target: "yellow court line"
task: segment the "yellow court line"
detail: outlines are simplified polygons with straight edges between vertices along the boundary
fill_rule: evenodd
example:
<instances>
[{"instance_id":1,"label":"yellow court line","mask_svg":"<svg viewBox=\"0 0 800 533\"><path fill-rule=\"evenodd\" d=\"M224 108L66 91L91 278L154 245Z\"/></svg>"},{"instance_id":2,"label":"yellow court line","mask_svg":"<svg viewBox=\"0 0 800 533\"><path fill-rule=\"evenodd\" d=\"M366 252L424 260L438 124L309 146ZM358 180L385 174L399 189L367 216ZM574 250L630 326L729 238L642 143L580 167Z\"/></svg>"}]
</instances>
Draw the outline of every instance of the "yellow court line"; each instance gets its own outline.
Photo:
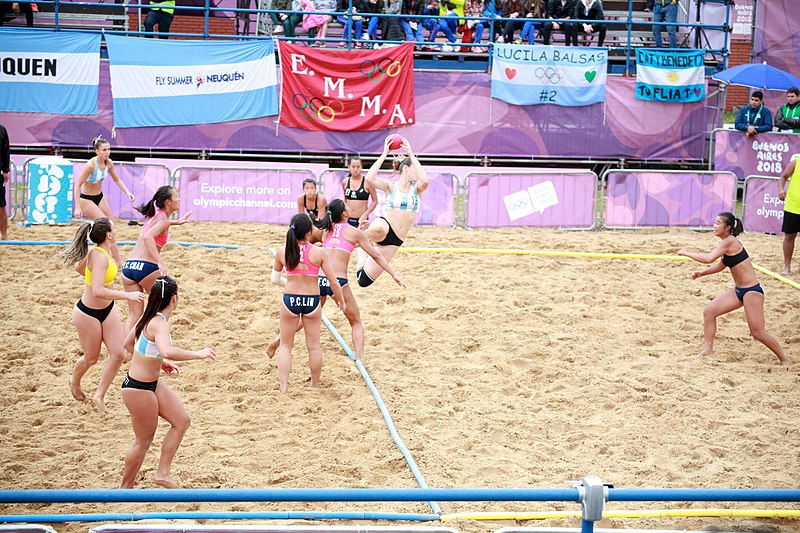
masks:
<instances>
[{"instance_id":1,"label":"yellow court line","mask_svg":"<svg viewBox=\"0 0 800 533\"><path fill-rule=\"evenodd\" d=\"M429 248L409 247L400 249L400 251L414 253L466 253L500 255L525 255L559 257L571 257L621 259L673 260L685 261L691 259L687 257L672 255L616 253L605 252L572 252L544 250L498 249L488 248L484 249L470 248ZM800 284L772 271L754 263L754 268L759 271L796 289L800 289Z\"/></svg>"},{"instance_id":2,"label":"yellow court line","mask_svg":"<svg viewBox=\"0 0 800 533\"><path fill-rule=\"evenodd\" d=\"M527 255L561 257L611 258L622 259L642 259L665 260L688 260L689 258L681 256L669 255L643 254L617 253L589 252L572 252L545 250L494 249L490 248L485 249L467 248L410 248L400 248L400 251L409 252L450 253L467 253L501 255Z\"/></svg>"},{"instance_id":3,"label":"yellow court line","mask_svg":"<svg viewBox=\"0 0 800 533\"><path fill-rule=\"evenodd\" d=\"M640 511L628 510L607 510L603 512L603 518L633 518L656 517L730 517L753 518L800 518L800 510L727 509L678 509L674 510L644 510ZM581 511L557 511L550 512L509 513L495 512L457 513L442 515L439 521L444 522L456 519L479 520L539 520L578 517L582 516Z\"/></svg>"}]
</instances>

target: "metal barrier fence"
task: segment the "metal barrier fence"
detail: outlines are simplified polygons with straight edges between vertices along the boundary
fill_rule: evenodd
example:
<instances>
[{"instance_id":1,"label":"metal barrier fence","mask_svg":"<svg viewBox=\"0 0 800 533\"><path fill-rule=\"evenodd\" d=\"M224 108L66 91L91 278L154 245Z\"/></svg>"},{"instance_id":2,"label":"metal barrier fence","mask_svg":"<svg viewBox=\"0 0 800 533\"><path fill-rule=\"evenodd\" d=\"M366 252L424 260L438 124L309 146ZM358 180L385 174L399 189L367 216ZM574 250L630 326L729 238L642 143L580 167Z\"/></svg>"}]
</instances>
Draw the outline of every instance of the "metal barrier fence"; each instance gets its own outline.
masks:
<instances>
[{"instance_id":1,"label":"metal barrier fence","mask_svg":"<svg viewBox=\"0 0 800 533\"><path fill-rule=\"evenodd\" d=\"M621 170L608 170L601 176L604 195L605 227L617 229L656 226L682 226L692 228L707 228L713 224L717 214L722 211L734 211L736 202L737 182L735 174L728 172L699 171Z\"/></svg>"},{"instance_id":2,"label":"metal barrier fence","mask_svg":"<svg viewBox=\"0 0 800 533\"><path fill-rule=\"evenodd\" d=\"M778 196L779 191L778 186L779 178L771 176L750 175L745 178L742 205L742 221L746 231L773 234L780 234L784 213L783 209L784 203Z\"/></svg>"},{"instance_id":3,"label":"metal barrier fence","mask_svg":"<svg viewBox=\"0 0 800 533\"><path fill-rule=\"evenodd\" d=\"M474 228L531 226L570 229L592 229L600 225L610 229L624 229L655 226L681 226L693 228L708 228L719 211L735 211L737 180L733 172L719 171L606 170L600 177L588 170L558 169L534 170L469 172L462 177L449 172L431 172L417 224ZM238 221L284 224L295 214L304 179L313 179L322 193L328 193L328 200L343 197L343 183L348 175L348 169L328 169L319 173L303 168L211 166L179 166L173 170L163 163L119 163L114 165L120 179L137 198L133 203L114 185L104 188L113 216L125 220L141 219L134 206L148 202L159 186L169 184L181 192L181 214L192 209L194 221ZM774 177L753 175L745 180L742 216L749 231L779 233L783 212ZM27 220L29 192L29 165L37 158L27 158L21 168L12 163L7 190L9 218L13 221ZM385 206L384 193L378 190L373 218L381 215ZM78 176L86 164L85 160L64 160L72 162L74 175ZM379 177L391 178L390 172L380 171Z\"/></svg>"},{"instance_id":4,"label":"metal barrier fence","mask_svg":"<svg viewBox=\"0 0 800 533\"><path fill-rule=\"evenodd\" d=\"M590 229L594 228L597 184L597 175L592 171L569 170L536 170L513 172L471 172L465 176L463 182L464 198L466 209L464 215L466 228L525 226Z\"/></svg>"}]
</instances>

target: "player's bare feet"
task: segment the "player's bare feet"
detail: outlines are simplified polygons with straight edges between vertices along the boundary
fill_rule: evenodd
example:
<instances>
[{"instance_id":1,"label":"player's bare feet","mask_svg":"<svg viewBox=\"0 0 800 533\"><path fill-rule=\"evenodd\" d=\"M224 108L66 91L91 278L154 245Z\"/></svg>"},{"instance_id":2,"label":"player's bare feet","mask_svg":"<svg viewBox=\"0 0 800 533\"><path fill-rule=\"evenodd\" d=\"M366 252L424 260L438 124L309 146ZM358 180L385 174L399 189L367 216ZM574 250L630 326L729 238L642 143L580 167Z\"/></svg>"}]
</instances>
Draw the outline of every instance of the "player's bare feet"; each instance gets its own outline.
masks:
<instances>
[{"instance_id":1,"label":"player's bare feet","mask_svg":"<svg viewBox=\"0 0 800 533\"><path fill-rule=\"evenodd\" d=\"M104 398L98 395L96 395L92 398L92 402L94 403L96 409L100 415L105 415L106 413L104 402Z\"/></svg>"},{"instance_id":2,"label":"player's bare feet","mask_svg":"<svg viewBox=\"0 0 800 533\"><path fill-rule=\"evenodd\" d=\"M781 366L787 367L791 365L792 362L791 359L785 356L784 357L783 359L780 359Z\"/></svg>"},{"instance_id":3,"label":"player's bare feet","mask_svg":"<svg viewBox=\"0 0 800 533\"><path fill-rule=\"evenodd\" d=\"M274 340L268 345L267 350L267 354L270 359L273 358L276 352L280 345L280 340L279 338Z\"/></svg>"},{"instance_id":4,"label":"player's bare feet","mask_svg":"<svg viewBox=\"0 0 800 533\"><path fill-rule=\"evenodd\" d=\"M784 267L784 269L779 273L783 276L787 276L791 274L791 269L788 267Z\"/></svg>"},{"instance_id":5,"label":"player's bare feet","mask_svg":"<svg viewBox=\"0 0 800 533\"><path fill-rule=\"evenodd\" d=\"M713 353L713 347L709 346L704 346L703 350L701 351L699 355L702 356L711 356Z\"/></svg>"},{"instance_id":6,"label":"player's bare feet","mask_svg":"<svg viewBox=\"0 0 800 533\"><path fill-rule=\"evenodd\" d=\"M85 401L86 397L81 388L79 383L74 383L71 379L69 383L70 387L71 393L74 398L79 401Z\"/></svg>"},{"instance_id":7,"label":"player's bare feet","mask_svg":"<svg viewBox=\"0 0 800 533\"><path fill-rule=\"evenodd\" d=\"M153 482L157 485L164 488L171 489L175 489L180 487L173 479L170 475L163 476L158 474L154 474L153 478Z\"/></svg>"}]
</instances>

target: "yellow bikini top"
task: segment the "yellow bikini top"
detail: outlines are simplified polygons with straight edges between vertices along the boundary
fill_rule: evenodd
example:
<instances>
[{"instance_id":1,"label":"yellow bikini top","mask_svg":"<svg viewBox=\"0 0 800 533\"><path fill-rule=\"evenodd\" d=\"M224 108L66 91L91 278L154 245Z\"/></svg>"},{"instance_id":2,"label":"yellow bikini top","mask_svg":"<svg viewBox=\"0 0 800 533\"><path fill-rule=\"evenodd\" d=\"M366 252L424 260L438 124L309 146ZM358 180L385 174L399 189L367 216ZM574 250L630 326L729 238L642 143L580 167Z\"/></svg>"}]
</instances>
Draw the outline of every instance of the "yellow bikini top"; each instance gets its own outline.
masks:
<instances>
[{"instance_id":1,"label":"yellow bikini top","mask_svg":"<svg viewBox=\"0 0 800 533\"><path fill-rule=\"evenodd\" d=\"M101 247L97 246L93 246L89 251L89 253L96 249L104 253L108 259L108 267L105 274L104 287L112 284L117 274L118 270L117 265L107 251ZM85 270L85 282L88 286L92 284L92 274L87 261L87 266Z\"/></svg>"}]
</instances>

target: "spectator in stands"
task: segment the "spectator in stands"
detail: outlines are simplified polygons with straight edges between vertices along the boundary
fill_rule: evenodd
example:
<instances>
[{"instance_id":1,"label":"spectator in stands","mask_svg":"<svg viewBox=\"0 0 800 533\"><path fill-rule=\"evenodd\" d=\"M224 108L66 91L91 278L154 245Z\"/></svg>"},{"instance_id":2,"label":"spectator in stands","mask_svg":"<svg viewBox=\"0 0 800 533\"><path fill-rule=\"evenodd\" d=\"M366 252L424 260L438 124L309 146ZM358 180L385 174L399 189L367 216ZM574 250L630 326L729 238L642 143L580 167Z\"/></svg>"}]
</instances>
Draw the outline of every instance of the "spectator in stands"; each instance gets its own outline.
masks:
<instances>
[{"instance_id":1,"label":"spectator in stands","mask_svg":"<svg viewBox=\"0 0 800 533\"><path fill-rule=\"evenodd\" d=\"M598 0L576 0L575 9L573 16L574 20L581 20L600 21L605 20L604 16L602 3ZM589 22L591 23L575 23L575 30L572 36L574 45L578 46L578 34L581 33L589 34L598 33L598 47L602 47L605 39L607 29L605 24Z\"/></svg>"},{"instance_id":2,"label":"spectator in stands","mask_svg":"<svg viewBox=\"0 0 800 533\"><path fill-rule=\"evenodd\" d=\"M502 9L497 5L496 0L484 0L483 11L482 15L487 18L491 33L489 40L491 42L496 42L502 27L502 24L494 19L502 16Z\"/></svg>"},{"instance_id":3,"label":"spectator in stands","mask_svg":"<svg viewBox=\"0 0 800 533\"><path fill-rule=\"evenodd\" d=\"M324 11L334 11L335 7L327 3L331 0L301 0L300 5L302 11L307 13L303 15L302 22L302 26L308 33L308 37L311 39L317 38L324 39L326 34L328 22L331 20L331 15L326 15L319 12ZM310 41L308 46L316 46L314 45L324 46L324 40L322 41Z\"/></svg>"},{"instance_id":4,"label":"spectator in stands","mask_svg":"<svg viewBox=\"0 0 800 533\"><path fill-rule=\"evenodd\" d=\"M744 132L746 137L754 136L759 133L772 131L773 125L771 111L763 105L763 93L760 91L754 91L750 97L750 104L742 107L737 116L735 122L735 129Z\"/></svg>"},{"instance_id":5,"label":"spectator in stands","mask_svg":"<svg viewBox=\"0 0 800 533\"><path fill-rule=\"evenodd\" d=\"M336 20L343 25L343 41L352 38L358 41L362 38L363 28L363 21L362 17L359 13L361 10L361 4L360 0L338 0L336 11L343 14L336 16ZM361 43L356 41L355 46L361 48ZM338 45L343 48L346 44L344 41Z\"/></svg>"},{"instance_id":6,"label":"spectator in stands","mask_svg":"<svg viewBox=\"0 0 800 533\"><path fill-rule=\"evenodd\" d=\"M144 22L145 30L148 34L153 34L154 27L157 23L159 30L159 39L168 39L170 27L174 18L174 9L176 4L175 0L150 0L150 10L147 15ZM151 38L153 35L145 35L145 37Z\"/></svg>"},{"instance_id":7,"label":"spectator in stands","mask_svg":"<svg viewBox=\"0 0 800 533\"><path fill-rule=\"evenodd\" d=\"M4 25L5 20L7 13L12 13L16 14L21 13L25 15L27 27L33 27L33 10L31 2L15 2L11 3L5 2L0 2L0 26Z\"/></svg>"},{"instance_id":8,"label":"spectator in stands","mask_svg":"<svg viewBox=\"0 0 800 533\"><path fill-rule=\"evenodd\" d=\"M514 43L514 35L517 30L522 28L524 23L521 19L525 17L526 13L524 9L524 4L523 0L503 0L502 7L502 18L511 20L502 21L502 35L496 42L503 43Z\"/></svg>"},{"instance_id":9,"label":"spectator in stands","mask_svg":"<svg viewBox=\"0 0 800 533\"><path fill-rule=\"evenodd\" d=\"M429 41L434 41L436 32L438 32L438 26L440 9L438 0L429 0L426 4L421 14L430 18L422 19L422 26L429 31Z\"/></svg>"},{"instance_id":10,"label":"spectator in stands","mask_svg":"<svg viewBox=\"0 0 800 533\"><path fill-rule=\"evenodd\" d=\"M527 41L527 43L531 45L535 44L535 32L543 27L543 23L526 20L523 24L520 36L515 42L515 44L521 44ZM530 19L534 18L539 19L543 18L542 0L526 0L525 4L526 18Z\"/></svg>"},{"instance_id":11,"label":"spectator in stands","mask_svg":"<svg viewBox=\"0 0 800 533\"><path fill-rule=\"evenodd\" d=\"M406 36L403 26L399 17L383 17L381 24L381 38L385 41L403 41ZM404 0L387 0L384 4L383 13L389 15L399 15L402 9Z\"/></svg>"},{"instance_id":12,"label":"spectator in stands","mask_svg":"<svg viewBox=\"0 0 800 533\"><path fill-rule=\"evenodd\" d=\"M552 19L572 19L575 9L576 0L547 0L545 7L545 18ZM568 47L571 43L571 35L578 30L573 23L565 22L545 22L541 31L544 45L551 45L551 36L553 31L562 31L565 36L565 42Z\"/></svg>"},{"instance_id":13,"label":"spectator in stands","mask_svg":"<svg viewBox=\"0 0 800 533\"><path fill-rule=\"evenodd\" d=\"M655 0L646 0L646 4L644 10L646 12L652 12L652 11L654 7Z\"/></svg>"},{"instance_id":14,"label":"spectator in stands","mask_svg":"<svg viewBox=\"0 0 800 533\"><path fill-rule=\"evenodd\" d=\"M787 90L787 98L788 102L779 108L776 113L775 123L775 127L780 131L800 133L800 89L793 87Z\"/></svg>"},{"instance_id":15,"label":"spectator in stands","mask_svg":"<svg viewBox=\"0 0 800 533\"><path fill-rule=\"evenodd\" d=\"M270 13L271 19L276 26L283 28L284 37L291 38L296 36L295 29L302 21L304 15L297 13L287 13L290 11L301 11L300 0L272 0L272 8L280 13Z\"/></svg>"},{"instance_id":16,"label":"spectator in stands","mask_svg":"<svg viewBox=\"0 0 800 533\"><path fill-rule=\"evenodd\" d=\"M678 5L677 0L655 0L653 20L653 34L656 48L660 48L663 46L662 37L662 25L656 23L660 22L673 23L677 22ZM670 48L674 49L678 47L677 40L677 26L669 25L667 30Z\"/></svg>"},{"instance_id":17,"label":"spectator in stands","mask_svg":"<svg viewBox=\"0 0 800 533\"><path fill-rule=\"evenodd\" d=\"M439 30L441 30L450 44L442 47L442 51L449 52L454 49L451 45L457 42L457 38L455 35L458 29L459 18L455 10L455 4L449 1L445 3L446 12L444 17L436 19L436 22L430 36L430 41L435 42L437 38Z\"/></svg>"},{"instance_id":18,"label":"spectator in stands","mask_svg":"<svg viewBox=\"0 0 800 533\"><path fill-rule=\"evenodd\" d=\"M406 36L406 41L420 43L424 42L422 19L416 18L410 18L408 19L402 18L401 23ZM403 0L402 5L402 13L406 15L422 15L425 7L425 0Z\"/></svg>"},{"instance_id":19,"label":"spectator in stands","mask_svg":"<svg viewBox=\"0 0 800 533\"><path fill-rule=\"evenodd\" d=\"M484 28L484 22L480 20L466 20L459 30L462 35L462 43L469 43L480 44ZM481 0L467 0L464 7L465 11L465 16L470 17L482 17L484 10L484 2ZM466 50L462 46L462 51L470 51L480 53L485 51L482 47L474 46Z\"/></svg>"},{"instance_id":20,"label":"spectator in stands","mask_svg":"<svg viewBox=\"0 0 800 533\"><path fill-rule=\"evenodd\" d=\"M785 275L791 275L791 263L797 234L800 229L800 166L798 162L799 154L795 154L781 176L779 183L779 198L784 201L784 213L782 225L782 231L784 235L783 245L784 267L780 274ZM789 184L787 191L786 187L787 180Z\"/></svg>"},{"instance_id":21,"label":"spectator in stands","mask_svg":"<svg viewBox=\"0 0 800 533\"><path fill-rule=\"evenodd\" d=\"M7 206L6 197L6 184L9 180L10 166L10 144L8 134L6 128L0 124L0 177L3 177L0 180L0 240L8 240L8 222L6 210Z\"/></svg>"},{"instance_id":22,"label":"spectator in stands","mask_svg":"<svg viewBox=\"0 0 800 533\"><path fill-rule=\"evenodd\" d=\"M383 13L384 7L383 0L365 0L362 4L362 9L364 14L368 15L368 21L367 30L363 37L365 39L377 40L377 33L379 25L381 19L380 14Z\"/></svg>"}]
</instances>

